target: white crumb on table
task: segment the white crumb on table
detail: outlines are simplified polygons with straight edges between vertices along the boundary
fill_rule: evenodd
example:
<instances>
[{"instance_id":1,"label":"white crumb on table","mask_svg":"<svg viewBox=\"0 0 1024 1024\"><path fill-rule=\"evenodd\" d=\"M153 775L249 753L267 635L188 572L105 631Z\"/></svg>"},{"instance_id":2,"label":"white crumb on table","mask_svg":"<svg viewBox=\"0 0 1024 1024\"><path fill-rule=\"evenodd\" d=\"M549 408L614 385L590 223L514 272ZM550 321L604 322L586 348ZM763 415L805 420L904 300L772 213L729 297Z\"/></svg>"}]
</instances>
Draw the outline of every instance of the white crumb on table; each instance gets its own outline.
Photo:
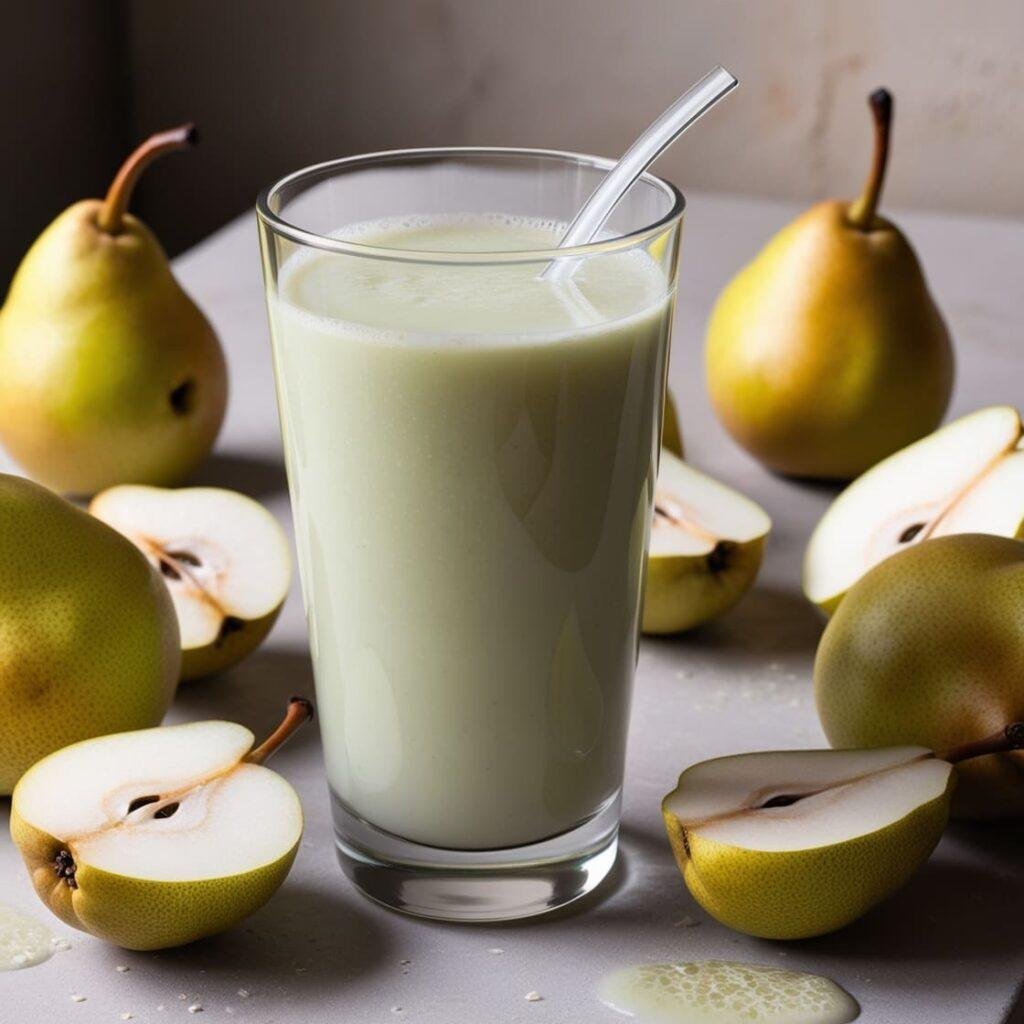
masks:
<instances>
[{"instance_id":1,"label":"white crumb on table","mask_svg":"<svg viewBox=\"0 0 1024 1024\"><path fill-rule=\"evenodd\" d=\"M542 1001L543 997L538 991L534 990L527 993L524 997L526 1001L533 1002Z\"/></svg>"}]
</instances>

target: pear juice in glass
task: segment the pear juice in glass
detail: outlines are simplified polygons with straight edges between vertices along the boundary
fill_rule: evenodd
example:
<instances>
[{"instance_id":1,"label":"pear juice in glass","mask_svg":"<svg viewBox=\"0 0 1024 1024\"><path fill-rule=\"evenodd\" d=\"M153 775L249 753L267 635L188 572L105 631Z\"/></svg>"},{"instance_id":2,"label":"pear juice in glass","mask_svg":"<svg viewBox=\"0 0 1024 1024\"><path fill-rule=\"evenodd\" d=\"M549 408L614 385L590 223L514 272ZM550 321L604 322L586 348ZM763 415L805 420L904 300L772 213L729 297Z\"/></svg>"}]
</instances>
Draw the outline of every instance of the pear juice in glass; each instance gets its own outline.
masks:
<instances>
[{"instance_id":1,"label":"pear juice in glass","mask_svg":"<svg viewBox=\"0 0 1024 1024\"><path fill-rule=\"evenodd\" d=\"M336 161L290 175L260 196L259 215L280 413L316 680L317 700L339 852L344 871L374 899L409 912L457 921L525 917L568 902L595 887L613 863L656 467L683 200L673 185L645 174L619 203L598 242L567 251L555 248L565 225L610 167L610 161L546 150L409 150ZM566 284L539 277L552 259L573 260L575 271Z\"/></svg>"}]
</instances>

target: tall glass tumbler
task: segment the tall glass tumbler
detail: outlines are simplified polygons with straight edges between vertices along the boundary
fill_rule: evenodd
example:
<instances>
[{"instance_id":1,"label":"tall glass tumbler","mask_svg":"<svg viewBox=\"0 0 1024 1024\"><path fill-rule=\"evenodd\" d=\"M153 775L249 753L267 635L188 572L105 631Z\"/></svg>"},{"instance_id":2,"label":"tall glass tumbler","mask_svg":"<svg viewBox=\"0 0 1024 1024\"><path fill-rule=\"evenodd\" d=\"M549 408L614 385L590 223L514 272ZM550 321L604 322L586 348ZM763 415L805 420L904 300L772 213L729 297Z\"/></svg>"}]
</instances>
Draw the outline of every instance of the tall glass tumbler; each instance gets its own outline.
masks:
<instances>
[{"instance_id":1,"label":"tall glass tumbler","mask_svg":"<svg viewBox=\"0 0 1024 1024\"><path fill-rule=\"evenodd\" d=\"M627 731L658 450L683 201L673 185L645 173L618 205L598 242L558 250L558 235L612 164L597 157L536 150L462 148L390 152L333 161L288 175L259 196L258 210L280 413L338 851L344 871L371 898L411 913L449 920L501 920L541 913L593 890L614 864ZM573 260L576 268L567 284L538 277L551 260Z\"/></svg>"}]
</instances>

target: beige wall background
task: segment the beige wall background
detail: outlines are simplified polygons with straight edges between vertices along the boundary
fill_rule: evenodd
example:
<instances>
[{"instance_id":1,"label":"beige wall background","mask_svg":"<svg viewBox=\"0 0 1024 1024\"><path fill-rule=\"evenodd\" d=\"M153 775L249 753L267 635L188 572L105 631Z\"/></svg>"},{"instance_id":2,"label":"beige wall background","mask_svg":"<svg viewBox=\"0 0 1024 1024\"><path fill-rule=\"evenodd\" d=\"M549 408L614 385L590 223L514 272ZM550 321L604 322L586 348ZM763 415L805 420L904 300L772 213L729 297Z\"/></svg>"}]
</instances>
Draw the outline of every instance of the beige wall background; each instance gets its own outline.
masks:
<instances>
[{"instance_id":1,"label":"beige wall background","mask_svg":"<svg viewBox=\"0 0 1024 1024\"><path fill-rule=\"evenodd\" d=\"M1019 0L543 0L124 0L48 0L31 8L33 34L7 33L3 44L18 62L0 62L8 101L8 147L16 166L7 179L32 196L30 218L15 210L5 244L21 247L39 230L41 209L59 210L73 184L101 192L111 172L110 138L135 139L178 120L195 119L204 136L199 150L155 166L140 191L139 208L175 252L251 206L257 188L302 163L377 148L442 144L510 144L576 149L614 155L690 82L719 61L739 76L742 88L658 164L679 186L808 200L857 192L868 165L871 135L864 97L874 86L887 85L896 95L896 125L886 204L1024 217L1024 3ZM17 164L19 147L40 135L40 119L86 129L95 146L45 146L45 163ZM61 60L52 59L54 32L60 37ZM120 100L109 99L114 79Z\"/></svg>"}]
</instances>

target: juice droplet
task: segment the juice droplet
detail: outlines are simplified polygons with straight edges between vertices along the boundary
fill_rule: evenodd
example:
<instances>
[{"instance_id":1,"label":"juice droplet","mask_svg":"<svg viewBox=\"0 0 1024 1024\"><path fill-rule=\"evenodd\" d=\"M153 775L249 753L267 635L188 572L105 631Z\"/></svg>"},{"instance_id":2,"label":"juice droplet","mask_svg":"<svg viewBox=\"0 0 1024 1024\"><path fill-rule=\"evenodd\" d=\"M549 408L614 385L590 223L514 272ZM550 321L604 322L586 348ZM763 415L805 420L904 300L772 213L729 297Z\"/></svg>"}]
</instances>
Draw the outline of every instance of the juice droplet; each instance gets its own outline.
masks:
<instances>
[{"instance_id":1,"label":"juice droplet","mask_svg":"<svg viewBox=\"0 0 1024 1024\"><path fill-rule=\"evenodd\" d=\"M847 992L828 978L770 967L715 960L643 965L617 970L601 982L599 996L606 1005L645 1024L734 1024L747 1021L762 1024L846 1024L859 1016L859 1006Z\"/></svg>"},{"instance_id":2,"label":"juice droplet","mask_svg":"<svg viewBox=\"0 0 1024 1024\"><path fill-rule=\"evenodd\" d=\"M0 971L16 970L33 966L47 960L55 952L52 933L41 923L34 918L6 904L0 904Z\"/></svg>"}]
</instances>

